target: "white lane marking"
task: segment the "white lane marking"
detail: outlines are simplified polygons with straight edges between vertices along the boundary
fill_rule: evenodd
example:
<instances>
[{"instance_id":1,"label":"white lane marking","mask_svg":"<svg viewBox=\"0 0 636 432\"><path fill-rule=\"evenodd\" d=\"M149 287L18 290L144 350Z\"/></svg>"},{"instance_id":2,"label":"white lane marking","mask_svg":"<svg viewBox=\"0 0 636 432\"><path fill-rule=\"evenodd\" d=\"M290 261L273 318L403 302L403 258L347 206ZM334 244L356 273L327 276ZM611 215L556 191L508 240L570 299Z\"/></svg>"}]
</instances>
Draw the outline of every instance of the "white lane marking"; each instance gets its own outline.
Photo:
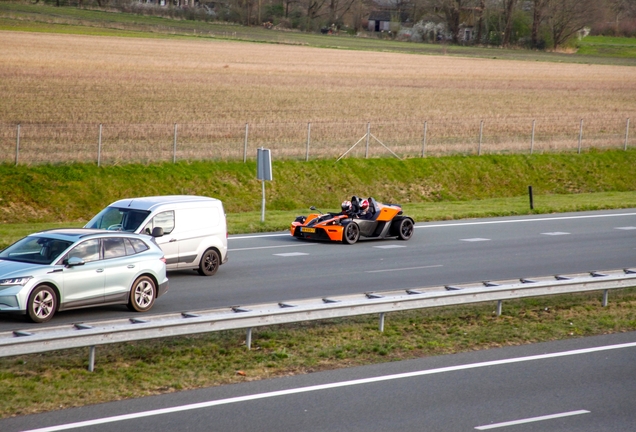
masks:
<instances>
[{"instance_id":1,"label":"white lane marking","mask_svg":"<svg viewBox=\"0 0 636 432\"><path fill-rule=\"evenodd\" d=\"M476 225L499 224L511 223L532 222L540 222L560 220L585 219L588 218L616 217L627 216L636 216L636 213L626 213L622 214L595 215L573 216L545 218L526 219L494 221L470 222L460 223L438 224L414 226L417 228L431 228L442 227L463 226Z\"/></svg>"},{"instance_id":2,"label":"white lane marking","mask_svg":"<svg viewBox=\"0 0 636 432\"><path fill-rule=\"evenodd\" d=\"M271 246L257 247L244 248L228 249L228 251L233 251L231 252L238 251L252 250L267 249L282 248L297 247L314 246L317 244L307 243L306 244L284 245Z\"/></svg>"},{"instance_id":3,"label":"white lane marking","mask_svg":"<svg viewBox=\"0 0 636 432\"><path fill-rule=\"evenodd\" d=\"M472 242L489 241L490 241L490 239L482 238L470 238L466 239L460 239L460 241Z\"/></svg>"},{"instance_id":4,"label":"white lane marking","mask_svg":"<svg viewBox=\"0 0 636 432\"><path fill-rule=\"evenodd\" d=\"M559 418L577 415L590 413L590 411L584 410L577 410L579 411L574 411L542 416L500 423L494 424L475 427L475 429L480 430L485 430L516 425Z\"/></svg>"},{"instance_id":5,"label":"white lane marking","mask_svg":"<svg viewBox=\"0 0 636 432\"><path fill-rule=\"evenodd\" d=\"M287 236L291 237L291 234L288 232L285 233L268 234L256 235L250 235L236 236L231 236L230 235L229 240L242 239L263 238L270 237L276 237Z\"/></svg>"},{"instance_id":6,"label":"white lane marking","mask_svg":"<svg viewBox=\"0 0 636 432\"><path fill-rule=\"evenodd\" d=\"M308 253L296 252L292 252L288 253L284 253L274 254L272 255L286 257L300 256L309 255Z\"/></svg>"},{"instance_id":7,"label":"white lane marking","mask_svg":"<svg viewBox=\"0 0 636 432\"><path fill-rule=\"evenodd\" d=\"M614 229L621 230L636 230L636 227L634 226L627 226L625 227L617 227Z\"/></svg>"},{"instance_id":8,"label":"white lane marking","mask_svg":"<svg viewBox=\"0 0 636 432\"><path fill-rule=\"evenodd\" d=\"M339 382L296 388L209 401L160 409L107 417L31 430L22 432L53 432L122 421L211 407L241 402L264 399L323 390L395 380L465 370L511 364L531 361L594 353L619 349L632 348L636 347L636 342L581 349L522 357L513 358L461 365L389 375Z\"/></svg>"},{"instance_id":9,"label":"white lane marking","mask_svg":"<svg viewBox=\"0 0 636 432\"><path fill-rule=\"evenodd\" d=\"M384 245L380 246L373 246L374 248L385 249L402 248L406 247L407 246L399 245Z\"/></svg>"},{"instance_id":10,"label":"white lane marking","mask_svg":"<svg viewBox=\"0 0 636 432\"><path fill-rule=\"evenodd\" d=\"M570 233L566 232L548 232L544 233L540 233L543 235L555 236L566 235L570 235Z\"/></svg>"},{"instance_id":11,"label":"white lane marking","mask_svg":"<svg viewBox=\"0 0 636 432\"><path fill-rule=\"evenodd\" d=\"M443 267L443 265L428 265L430 266L413 267L407 268L389 269L379 270L365 271L365 273L375 273L386 272L401 271L410 270L425 269L432 268Z\"/></svg>"}]
</instances>

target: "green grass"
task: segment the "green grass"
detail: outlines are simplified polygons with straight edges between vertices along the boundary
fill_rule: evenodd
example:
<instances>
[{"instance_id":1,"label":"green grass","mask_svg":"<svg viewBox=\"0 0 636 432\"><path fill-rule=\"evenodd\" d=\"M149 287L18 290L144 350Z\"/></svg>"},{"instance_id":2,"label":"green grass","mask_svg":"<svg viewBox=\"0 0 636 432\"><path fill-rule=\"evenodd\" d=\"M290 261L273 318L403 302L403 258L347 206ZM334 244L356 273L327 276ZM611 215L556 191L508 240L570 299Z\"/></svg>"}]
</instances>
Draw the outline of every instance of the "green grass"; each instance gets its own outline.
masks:
<instances>
[{"instance_id":1,"label":"green grass","mask_svg":"<svg viewBox=\"0 0 636 432\"><path fill-rule=\"evenodd\" d=\"M0 359L0 418L217 385L332 369L461 352L635 330L636 326L636 288L611 293L609 305L601 308L601 293L594 293L536 298L505 302L502 315L497 318L494 303L431 309L387 314L384 333L378 332L378 317L374 315L352 318L257 328L253 331L252 350L246 350L244 331L226 331L202 335L101 346L97 348L94 373L87 372L88 349L77 349Z\"/></svg>"},{"instance_id":2,"label":"green grass","mask_svg":"<svg viewBox=\"0 0 636 432\"><path fill-rule=\"evenodd\" d=\"M210 22L167 18L126 13L84 9L73 7L57 7L41 4L32 4L24 2L0 2L0 30L117 36L124 37L231 39L239 41L299 45L310 47L407 53L426 55L441 55L533 61L627 65L636 65L636 61L631 54L631 47L624 45L624 52L619 49L614 50L615 55L609 53L583 50L577 55L562 53L540 52L521 49L502 49L498 47L490 48L404 42L380 39L371 32L365 37L357 37L344 34L338 35L326 35L293 31L283 31L269 30L259 27L249 27L219 22Z\"/></svg>"},{"instance_id":3,"label":"green grass","mask_svg":"<svg viewBox=\"0 0 636 432\"><path fill-rule=\"evenodd\" d=\"M231 234L286 229L296 215L306 214L311 204L324 211L337 211L340 202L352 195L373 196L379 201L401 204L416 221L442 220L479 217L636 207L636 177L632 174L636 161L636 150L614 151L574 154L457 156L405 160L385 159L345 159L338 162L323 160L306 162L296 161L277 161L273 163L274 181L266 183L266 216L264 224L260 222L261 182L257 180L255 162L191 162L97 167L89 164L25 166L0 165L0 248L6 246L29 232L56 226L81 226L109 203L125 197L177 194L192 194L216 197L224 202ZM527 192L531 184L535 195L535 208L531 212Z\"/></svg>"},{"instance_id":4,"label":"green grass","mask_svg":"<svg viewBox=\"0 0 636 432\"><path fill-rule=\"evenodd\" d=\"M577 43L578 47L577 55L584 56L591 56L636 59L636 38L615 37L597 36L588 36Z\"/></svg>"}]
</instances>

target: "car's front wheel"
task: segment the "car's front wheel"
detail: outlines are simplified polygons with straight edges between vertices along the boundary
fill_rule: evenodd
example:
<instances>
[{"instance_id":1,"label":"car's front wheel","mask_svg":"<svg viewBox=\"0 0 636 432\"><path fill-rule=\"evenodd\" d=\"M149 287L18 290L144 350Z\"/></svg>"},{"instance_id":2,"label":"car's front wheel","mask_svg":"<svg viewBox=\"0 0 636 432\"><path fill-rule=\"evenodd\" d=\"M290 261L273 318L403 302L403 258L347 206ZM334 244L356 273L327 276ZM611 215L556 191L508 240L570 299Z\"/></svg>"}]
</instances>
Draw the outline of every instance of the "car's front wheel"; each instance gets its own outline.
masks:
<instances>
[{"instance_id":1,"label":"car's front wheel","mask_svg":"<svg viewBox=\"0 0 636 432\"><path fill-rule=\"evenodd\" d=\"M135 280L131 288L128 306L129 309L137 312L144 312L151 309L155 301L157 290L156 285L153 279L147 276L141 276Z\"/></svg>"},{"instance_id":2,"label":"car's front wheel","mask_svg":"<svg viewBox=\"0 0 636 432\"><path fill-rule=\"evenodd\" d=\"M347 244L353 244L357 242L360 236L360 232L359 227L355 222L349 222L344 229L343 238L343 242Z\"/></svg>"},{"instance_id":3,"label":"car's front wheel","mask_svg":"<svg viewBox=\"0 0 636 432\"><path fill-rule=\"evenodd\" d=\"M43 323L49 321L55 313L57 306L57 296L55 290L51 287L47 285L41 285L34 289L29 298L27 308L27 313L29 320L35 323Z\"/></svg>"},{"instance_id":4,"label":"car's front wheel","mask_svg":"<svg viewBox=\"0 0 636 432\"><path fill-rule=\"evenodd\" d=\"M214 275L217 271L220 265L220 259L219 255L217 251L213 249L208 249L203 255L199 264L198 273L203 276L210 276Z\"/></svg>"},{"instance_id":5,"label":"car's front wheel","mask_svg":"<svg viewBox=\"0 0 636 432\"><path fill-rule=\"evenodd\" d=\"M405 218L400 221L399 226L398 238L401 240L408 240L412 237L414 230L414 225L410 218Z\"/></svg>"}]
</instances>

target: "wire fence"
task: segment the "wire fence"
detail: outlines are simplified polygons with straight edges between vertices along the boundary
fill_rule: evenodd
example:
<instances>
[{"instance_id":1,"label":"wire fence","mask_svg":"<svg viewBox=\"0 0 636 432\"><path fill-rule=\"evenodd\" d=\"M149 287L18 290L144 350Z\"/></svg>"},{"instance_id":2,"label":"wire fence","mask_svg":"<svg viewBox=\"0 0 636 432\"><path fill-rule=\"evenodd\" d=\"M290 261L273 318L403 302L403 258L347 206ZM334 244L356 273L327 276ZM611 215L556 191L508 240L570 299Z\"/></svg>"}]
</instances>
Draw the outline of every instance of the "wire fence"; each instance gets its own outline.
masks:
<instances>
[{"instance_id":1,"label":"wire fence","mask_svg":"<svg viewBox=\"0 0 636 432\"><path fill-rule=\"evenodd\" d=\"M436 120L417 122L324 122L288 123L149 124L0 124L0 163L29 165L71 163L78 162L105 165L206 160L254 160L258 149L262 147L271 149L273 158L298 160L389 157L408 158L462 154L467 155L563 152L579 152L591 149L627 149L630 144L630 119L598 116L590 118L552 117L539 118L495 118L479 120Z\"/></svg>"}]
</instances>

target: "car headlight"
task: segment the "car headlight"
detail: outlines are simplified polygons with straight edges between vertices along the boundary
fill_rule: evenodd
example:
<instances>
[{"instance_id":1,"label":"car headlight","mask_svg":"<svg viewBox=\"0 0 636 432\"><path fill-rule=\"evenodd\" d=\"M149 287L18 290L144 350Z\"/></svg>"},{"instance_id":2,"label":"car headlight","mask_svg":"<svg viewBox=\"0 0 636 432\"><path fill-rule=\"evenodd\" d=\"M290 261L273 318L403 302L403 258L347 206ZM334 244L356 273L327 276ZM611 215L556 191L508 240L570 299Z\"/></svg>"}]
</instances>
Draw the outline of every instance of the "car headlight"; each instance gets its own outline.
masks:
<instances>
[{"instance_id":1,"label":"car headlight","mask_svg":"<svg viewBox=\"0 0 636 432\"><path fill-rule=\"evenodd\" d=\"M28 277L20 277L12 278L0 279L0 286L13 286L17 285L24 286L32 277L30 276L26 276Z\"/></svg>"}]
</instances>

